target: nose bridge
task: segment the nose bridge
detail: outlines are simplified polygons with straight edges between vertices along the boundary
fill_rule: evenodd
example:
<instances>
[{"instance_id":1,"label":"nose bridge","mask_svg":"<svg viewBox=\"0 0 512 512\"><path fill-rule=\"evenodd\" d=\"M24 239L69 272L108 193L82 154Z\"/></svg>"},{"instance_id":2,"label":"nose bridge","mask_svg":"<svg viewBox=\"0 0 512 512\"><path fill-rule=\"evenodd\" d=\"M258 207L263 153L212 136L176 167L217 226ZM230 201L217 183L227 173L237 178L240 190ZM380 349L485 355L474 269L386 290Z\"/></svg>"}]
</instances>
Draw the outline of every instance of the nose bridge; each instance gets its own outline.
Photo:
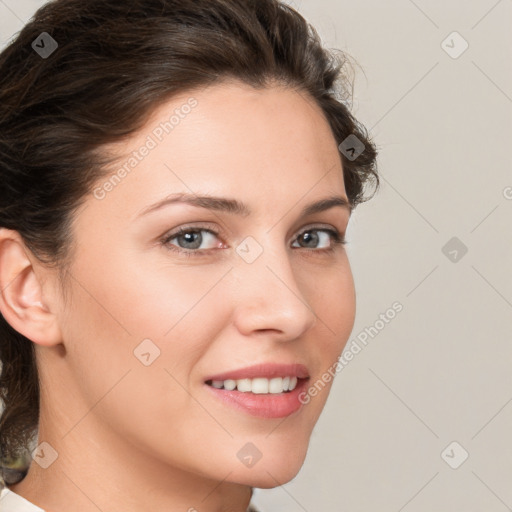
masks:
<instances>
[{"instance_id":1,"label":"nose bridge","mask_svg":"<svg viewBox=\"0 0 512 512\"><path fill-rule=\"evenodd\" d=\"M247 334L253 330L264 330L268 329L280 331L283 337L296 338L311 327L316 322L316 316L298 283L292 265L289 252L284 244L275 241L276 237L266 236L264 242L260 243L251 237L247 237L236 250L240 257L236 270L241 288L239 297L237 321L240 329Z\"/></svg>"}]
</instances>

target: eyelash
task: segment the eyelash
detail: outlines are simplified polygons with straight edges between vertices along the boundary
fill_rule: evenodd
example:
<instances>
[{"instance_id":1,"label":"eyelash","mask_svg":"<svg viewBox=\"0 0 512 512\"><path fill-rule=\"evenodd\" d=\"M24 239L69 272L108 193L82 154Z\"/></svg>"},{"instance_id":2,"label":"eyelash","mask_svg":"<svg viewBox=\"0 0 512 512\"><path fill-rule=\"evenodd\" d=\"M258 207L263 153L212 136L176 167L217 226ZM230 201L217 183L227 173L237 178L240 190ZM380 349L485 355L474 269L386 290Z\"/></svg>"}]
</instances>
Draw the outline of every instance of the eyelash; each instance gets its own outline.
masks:
<instances>
[{"instance_id":1,"label":"eyelash","mask_svg":"<svg viewBox=\"0 0 512 512\"><path fill-rule=\"evenodd\" d=\"M216 249L186 249L178 248L169 243L170 241L179 236L185 234L205 231L212 234L217 237L219 235L215 230L200 226L181 227L176 231L166 236L161 240L161 244L166 247L169 251L184 255L185 257L196 256L203 256L211 251L218 250ZM345 238L338 230L329 228L312 226L303 230L299 233L294 241L306 233L312 231L322 231L330 234L332 241L332 246L328 248L316 249L300 248L309 253L313 253L330 254L335 252L337 246L342 246L348 243Z\"/></svg>"}]
</instances>

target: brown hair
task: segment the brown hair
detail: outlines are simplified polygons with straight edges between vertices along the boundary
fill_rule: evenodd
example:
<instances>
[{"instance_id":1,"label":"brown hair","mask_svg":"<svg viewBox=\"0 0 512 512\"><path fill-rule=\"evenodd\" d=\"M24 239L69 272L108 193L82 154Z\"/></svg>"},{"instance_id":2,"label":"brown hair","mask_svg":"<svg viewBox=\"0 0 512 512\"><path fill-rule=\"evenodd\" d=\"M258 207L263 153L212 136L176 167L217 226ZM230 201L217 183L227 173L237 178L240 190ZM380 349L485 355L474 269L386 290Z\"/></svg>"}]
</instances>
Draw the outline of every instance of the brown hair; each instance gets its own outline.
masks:
<instances>
[{"instance_id":1,"label":"brown hair","mask_svg":"<svg viewBox=\"0 0 512 512\"><path fill-rule=\"evenodd\" d=\"M232 77L259 89L275 82L309 94L321 107L339 145L350 135L355 135L364 146L364 151L354 160L340 151L346 192L353 207L370 198L364 197L364 185L369 180L379 187L376 163L377 151L366 130L350 113L351 83L347 66L350 62L347 53L323 48L317 32L298 12L278 0L54 0L43 6L0 55L0 226L17 231L37 258L62 272L71 259L70 225L74 213L84 200L110 160L102 149L108 143L120 141L138 130L157 106L176 94ZM5 406L0 421L0 463L7 467L24 455L37 432L39 416L39 382L33 343L13 329L0 314L0 396ZM16 473L3 472L6 483L14 483L25 476L27 467Z\"/></svg>"}]
</instances>

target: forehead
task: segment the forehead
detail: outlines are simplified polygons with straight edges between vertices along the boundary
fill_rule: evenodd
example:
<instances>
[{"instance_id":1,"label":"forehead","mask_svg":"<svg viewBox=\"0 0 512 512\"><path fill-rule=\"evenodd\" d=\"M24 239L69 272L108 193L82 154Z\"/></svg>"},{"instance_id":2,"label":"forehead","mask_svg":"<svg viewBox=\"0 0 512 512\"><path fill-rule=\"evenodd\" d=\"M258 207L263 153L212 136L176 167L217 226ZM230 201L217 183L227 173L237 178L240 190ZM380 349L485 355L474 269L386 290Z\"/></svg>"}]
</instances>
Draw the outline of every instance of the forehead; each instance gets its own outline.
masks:
<instances>
[{"instance_id":1,"label":"forehead","mask_svg":"<svg viewBox=\"0 0 512 512\"><path fill-rule=\"evenodd\" d=\"M134 207L142 196L150 201L172 192L224 194L274 200L277 192L297 198L315 189L318 194L333 193L345 194L340 156L334 136L321 109L307 93L282 86L275 86L259 89L235 81L220 83L182 93L160 105L155 109L142 129L125 141L106 147L109 152L118 156L118 160L105 175L103 183L116 173L122 175L122 179L109 190L109 197L122 197Z\"/></svg>"}]
</instances>

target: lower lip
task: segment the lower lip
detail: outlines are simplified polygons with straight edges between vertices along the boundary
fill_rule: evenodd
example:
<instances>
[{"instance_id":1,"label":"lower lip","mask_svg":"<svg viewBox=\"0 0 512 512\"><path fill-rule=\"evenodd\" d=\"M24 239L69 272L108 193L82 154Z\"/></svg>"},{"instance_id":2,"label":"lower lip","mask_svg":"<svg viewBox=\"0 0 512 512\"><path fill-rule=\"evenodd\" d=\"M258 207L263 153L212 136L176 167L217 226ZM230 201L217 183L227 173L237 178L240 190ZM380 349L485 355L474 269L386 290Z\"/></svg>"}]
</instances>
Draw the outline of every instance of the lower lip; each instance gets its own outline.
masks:
<instances>
[{"instance_id":1,"label":"lower lip","mask_svg":"<svg viewBox=\"0 0 512 512\"><path fill-rule=\"evenodd\" d=\"M266 418L279 418L286 417L298 411L303 404L299 399L299 395L306 385L308 379L299 379L296 388L289 392L277 394L258 394L241 392L236 390L231 391L223 389L218 389L208 385L204 384L215 396L229 405L255 416Z\"/></svg>"}]
</instances>

